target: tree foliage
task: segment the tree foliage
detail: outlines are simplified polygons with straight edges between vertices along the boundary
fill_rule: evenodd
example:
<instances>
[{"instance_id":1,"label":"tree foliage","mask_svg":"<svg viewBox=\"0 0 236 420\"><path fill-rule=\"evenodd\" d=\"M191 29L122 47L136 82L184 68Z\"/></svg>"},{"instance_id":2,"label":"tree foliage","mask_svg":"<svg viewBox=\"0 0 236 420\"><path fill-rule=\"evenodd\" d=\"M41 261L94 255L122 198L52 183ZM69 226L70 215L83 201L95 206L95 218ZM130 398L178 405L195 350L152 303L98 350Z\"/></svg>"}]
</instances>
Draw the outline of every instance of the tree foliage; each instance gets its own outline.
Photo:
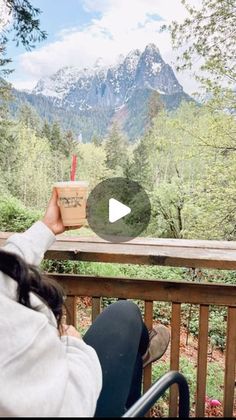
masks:
<instances>
[{"instance_id":1,"label":"tree foliage","mask_svg":"<svg viewBox=\"0 0 236 420\"><path fill-rule=\"evenodd\" d=\"M123 165L125 161L126 163L126 147L127 147L125 139L119 129L117 124L113 124L111 128L110 132L105 143L106 159L106 164L107 168L113 171L118 171L116 172L122 171Z\"/></svg>"},{"instance_id":2,"label":"tree foliage","mask_svg":"<svg viewBox=\"0 0 236 420\"><path fill-rule=\"evenodd\" d=\"M235 202L234 198L236 191L235 175L236 155L235 151L230 145L230 138L236 130L236 124L233 116L217 111L213 111L208 107L200 107L187 103L171 115L164 113L158 115L154 120L152 128L134 149L133 170L133 177L144 185L150 193L152 204L152 217L148 232L152 236L216 239L232 239L235 234Z\"/></svg>"},{"instance_id":3,"label":"tree foliage","mask_svg":"<svg viewBox=\"0 0 236 420\"><path fill-rule=\"evenodd\" d=\"M14 185L12 185L12 192L23 201L24 205L28 205L36 208L41 206L46 203L49 195L49 190L51 175L52 174L50 158L50 146L47 139L37 137L37 134L30 128L21 123L16 126L17 131L16 136L17 136L16 147L17 160L12 173L14 180Z\"/></svg>"},{"instance_id":4,"label":"tree foliage","mask_svg":"<svg viewBox=\"0 0 236 420\"><path fill-rule=\"evenodd\" d=\"M54 182L70 179L71 156L75 153L78 157L77 179L87 180L91 189L99 182L109 177L124 176L138 181L146 190L150 196L152 207L151 221L145 234L158 237L221 239L236 239L236 207L235 203L236 189L236 145L234 141L236 124L234 116L205 105L200 107L193 103L183 103L179 109L171 113L161 110L152 119L152 125L142 138L134 144L127 144L117 126L113 126L108 138L101 141L88 144L76 142L71 131L63 132L58 122L46 123L40 120L29 107L23 107L16 122L9 122L6 115L0 122L0 157L1 179L0 186L1 194L16 197L28 207L43 208L47 200Z\"/></svg>"},{"instance_id":5,"label":"tree foliage","mask_svg":"<svg viewBox=\"0 0 236 420\"><path fill-rule=\"evenodd\" d=\"M34 47L35 43L45 39L47 35L45 31L40 28L39 16L41 12L39 8L34 7L29 0L5 0L5 12L9 15L6 23L2 15L0 18L0 97L1 101L8 101L11 97L11 85L3 79L14 70L8 67L13 60L7 56L7 44L11 36L16 45L22 44L27 50L31 50ZM2 112L1 110L3 105L1 103L0 110L0 115Z\"/></svg>"},{"instance_id":6,"label":"tree foliage","mask_svg":"<svg viewBox=\"0 0 236 420\"><path fill-rule=\"evenodd\" d=\"M236 64L235 60L236 52L236 34L235 30L236 24L236 4L235 0L226 0L222 1L216 0L202 0L202 4L200 9L192 6L188 0L181 0L188 13L188 16L183 23L173 22L170 28L174 47L181 50L181 52L178 58L179 62L179 69L193 68L195 63L200 61L200 68L203 74L198 74L197 77L209 91L216 93L222 92L222 88L232 89L235 85L236 79Z\"/></svg>"},{"instance_id":7,"label":"tree foliage","mask_svg":"<svg viewBox=\"0 0 236 420\"><path fill-rule=\"evenodd\" d=\"M33 6L29 0L5 0L6 5L6 9L9 15L9 24L4 25L3 29L0 33L0 54L1 58L0 65L0 70L5 74L9 70L1 69L2 65L3 66L10 63L11 59L3 57L6 51L6 46L10 36L13 35L13 41L16 42L16 45L22 44L25 48L29 50L33 48L35 43L40 41L46 38L47 34L40 27L40 22L38 17L41 13L40 9ZM0 16L0 23L4 24L4 23Z\"/></svg>"}]
</instances>

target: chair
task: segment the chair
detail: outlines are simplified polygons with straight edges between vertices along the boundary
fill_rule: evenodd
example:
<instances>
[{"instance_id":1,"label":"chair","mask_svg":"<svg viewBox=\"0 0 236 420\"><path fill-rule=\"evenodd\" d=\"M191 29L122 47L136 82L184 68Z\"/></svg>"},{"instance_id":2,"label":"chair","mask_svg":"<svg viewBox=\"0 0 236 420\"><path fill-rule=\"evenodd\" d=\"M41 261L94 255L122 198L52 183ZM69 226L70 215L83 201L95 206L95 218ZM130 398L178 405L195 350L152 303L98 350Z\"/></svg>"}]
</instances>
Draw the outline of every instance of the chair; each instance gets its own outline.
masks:
<instances>
[{"instance_id":1,"label":"chair","mask_svg":"<svg viewBox=\"0 0 236 420\"><path fill-rule=\"evenodd\" d=\"M170 371L164 375L150 387L150 389L130 408L128 410L122 417L143 417L171 385L177 384L179 389L179 418L189 418L189 408L190 404L189 399L189 389L187 381L183 375L176 371Z\"/></svg>"}]
</instances>

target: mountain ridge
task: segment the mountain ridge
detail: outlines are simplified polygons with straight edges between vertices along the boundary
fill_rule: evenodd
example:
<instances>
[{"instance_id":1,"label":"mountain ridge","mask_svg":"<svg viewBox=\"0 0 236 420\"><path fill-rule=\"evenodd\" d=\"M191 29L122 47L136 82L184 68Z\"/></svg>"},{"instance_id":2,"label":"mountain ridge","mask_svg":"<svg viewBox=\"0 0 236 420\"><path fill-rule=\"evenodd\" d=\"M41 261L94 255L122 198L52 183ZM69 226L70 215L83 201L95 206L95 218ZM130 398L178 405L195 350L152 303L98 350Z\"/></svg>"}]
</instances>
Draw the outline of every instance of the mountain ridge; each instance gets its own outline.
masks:
<instances>
[{"instance_id":1,"label":"mountain ridge","mask_svg":"<svg viewBox=\"0 0 236 420\"><path fill-rule=\"evenodd\" d=\"M177 108L182 100L193 100L183 90L170 65L164 61L157 46L149 43L144 50L135 49L113 66L103 66L99 59L94 67L81 69L74 67L64 67L52 75L41 79L30 93L15 91L16 96L20 102L28 102L36 109L41 116L49 121L53 119L53 114L62 124L63 128L81 132L85 141L90 141L93 135L105 136L109 126L119 112L124 107L126 118L121 121L121 128L131 140L142 135L147 124L148 116L148 102L151 95L156 92L168 110ZM139 113L135 114L132 103L138 105ZM128 121L131 116L132 121ZM135 126L140 127L135 130ZM90 128L86 127L86 123Z\"/></svg>"}]
</instances>

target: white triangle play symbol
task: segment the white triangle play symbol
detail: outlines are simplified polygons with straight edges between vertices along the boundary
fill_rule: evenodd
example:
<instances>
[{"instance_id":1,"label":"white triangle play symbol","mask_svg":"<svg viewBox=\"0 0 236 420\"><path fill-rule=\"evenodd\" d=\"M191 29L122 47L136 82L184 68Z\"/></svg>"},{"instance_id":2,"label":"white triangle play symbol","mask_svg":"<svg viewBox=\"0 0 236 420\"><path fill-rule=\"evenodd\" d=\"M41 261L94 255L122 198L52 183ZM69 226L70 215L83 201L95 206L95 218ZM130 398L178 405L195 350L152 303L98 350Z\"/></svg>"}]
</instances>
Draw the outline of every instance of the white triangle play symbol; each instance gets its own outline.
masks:
<instances>
[{"instance_id":1,"label":"white triangle play symbol","mask_svg":"<svg viewBox=\"0 0 236 420\"><path fill-rule=\"evenodd\" d=\"M122 218L131 212L131 209L127 206L115 199L111 198L110 200L109 198L109 222L112 223L113 223Z\"/></svg>"}]
</instances>

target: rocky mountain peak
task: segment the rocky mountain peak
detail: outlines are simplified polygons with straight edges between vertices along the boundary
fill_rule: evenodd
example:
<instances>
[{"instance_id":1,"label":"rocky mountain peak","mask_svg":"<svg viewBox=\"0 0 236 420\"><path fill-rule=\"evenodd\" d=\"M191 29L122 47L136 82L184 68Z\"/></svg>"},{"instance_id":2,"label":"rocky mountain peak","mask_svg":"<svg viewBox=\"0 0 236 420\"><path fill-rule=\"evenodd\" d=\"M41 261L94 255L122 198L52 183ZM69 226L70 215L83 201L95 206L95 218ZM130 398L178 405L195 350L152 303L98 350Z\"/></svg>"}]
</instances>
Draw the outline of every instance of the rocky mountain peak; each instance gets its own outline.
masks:
<instances>
[{"instance_id":1,"label":"rocky mountain peak","mask_svg":"<svg viewBox=\"0 0 236 420\"><path fill-rule=\"evenodd\" d=\"M117 119L121 123L122 127L129 137L133 138L144 131L148 112L148 103L150 95L155 91L159 93L162 101L168 109L176 108L182 100L190 100L176 78L172 69L163 59L158 48L155 44L149 43L144 50L134 49L125 56L120 56L115 65L105 66L101 58L97 59L93 66L87 68L65 67L50 76L41 79L31 93L20 95L38 109L39 114L45 118L45 108L50 115L49 120L54 120L58 115L63 121L63 127L75 128L81 132L86 139L90 139L94 132L104 134L111 123Z\"/></svg>"},{"instance_id":2,"label":"rocky mountain peak","mask_svg":"<svg viewBox=\"0 0 236 420\"><path fill-rule=\"evenodd\" d=\"M149 43L146 47L144 51L144 53L153 55L156 54L160 55L160 51L158 47L157 48L156 44L152 43Z\"/></svg>"},{"instance_id":3,"label":"rocky mountain peak","mask_svg":"<svg viewBox=\"0 0 236 420\"><path fill-rule=\"evenodd\" d=\"M97 60L92 68L86 68L80 69L73 67L65 67L57 71L54 75L40 80L33 91L34 94L40 94L49 97L53 97L56 102L61 105L64 103L67 107L72 106L72 107L79 106L79 110L91 108L98 105L116 108L127 102L135 89L141 89L146 88L153 89L163 94L170 94L182 91L182 87L179 84L170 66L165 63L160 54L158 47L154 43L149 43L143 51L136 49L132 50L126 57L121 58L117 64L108 68L105 67L101 58Z\"/></svg>"}]
</instances>

